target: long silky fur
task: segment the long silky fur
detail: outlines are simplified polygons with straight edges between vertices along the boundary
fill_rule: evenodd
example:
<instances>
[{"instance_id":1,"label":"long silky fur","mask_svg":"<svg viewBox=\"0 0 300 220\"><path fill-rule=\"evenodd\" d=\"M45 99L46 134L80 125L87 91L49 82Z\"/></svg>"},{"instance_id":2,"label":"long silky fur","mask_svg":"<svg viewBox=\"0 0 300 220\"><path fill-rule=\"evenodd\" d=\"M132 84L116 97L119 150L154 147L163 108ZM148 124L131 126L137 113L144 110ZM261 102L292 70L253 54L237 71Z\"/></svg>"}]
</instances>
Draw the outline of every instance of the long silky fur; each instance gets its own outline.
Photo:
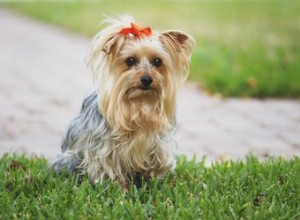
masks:
<instances>
[{"instance_id":1,"label":"long silky fur","mask_svg":"<svg viewBox=\"0 0 300 220\"><path fill-rule=\"evenodd\" d=\"M155 33L149 38L136 38L132 36L120 36L119 32L122 28L127 27L134 21L132 17L124 17L119 20L110 20L110 25L97 34L92 43L91 53L87 59L87 64L95 71L94 79L96 86L96 91L84 100L79 116L72 120L62 145L62 153L53 163L54 170L58 172L63 169L72 172L87 172L92 184L107 179L112 179L126 184L133 181L136 174L140 174L146 178L154 176L160 177L175 167L175 156L176 142L174 138L176 127L175 107L177 93L187 76L191 53L194 42L192 37L178 31L163 32L162 34ZM136 89L144 70L123 70L124 60L131 52L140 50L147 55L158 54L164 61L163 69L159 70L150 69L150 73L153 78L153 89L147 92ZM143 65L149 69L151 65L147 59Z\"/></svg>"},{"instance_id":2,"label":"long silky fur","mask_svg":"<svg viewBox=\"0 0 300 220\"><path fill-rule=\"evenodd\" d=\"M54 171L59 171L66 168L69 172L76 171L82 172L87 171L90 179L94 184L108 178L126 183L133 180L136 173L144 173L148 176L160 176L175 166L174 151L175 142L173 136L175 130L163 131L156 134L152 134L142 133L130 136L120 138L112 135L112 131L104 118L103 118L98 109L97 94L93 93L84 100L79 116L72 120L67 133L63 141L62 148L63 153L53 162Z\"/></svg>"}]
</instances>

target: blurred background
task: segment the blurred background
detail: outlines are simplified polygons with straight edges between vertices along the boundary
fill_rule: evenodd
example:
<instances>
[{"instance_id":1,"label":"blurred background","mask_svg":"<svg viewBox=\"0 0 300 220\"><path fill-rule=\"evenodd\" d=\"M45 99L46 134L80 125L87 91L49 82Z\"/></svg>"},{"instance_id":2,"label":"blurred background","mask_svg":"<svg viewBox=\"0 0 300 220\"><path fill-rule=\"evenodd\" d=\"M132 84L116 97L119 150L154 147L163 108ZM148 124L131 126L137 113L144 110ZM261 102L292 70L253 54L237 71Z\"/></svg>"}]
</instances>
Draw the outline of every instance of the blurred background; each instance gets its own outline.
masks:
<instances>
[{"instance_id":1,"label":"blurred background","mask_svg":"<svg viewBox=\"0 0 300 220\"><path fill-rule=\"evenodd\" d=\"M224 96L239 97L254 97L265 98L269 97L282 98L295 98L300 96L300 1L294 0L240 1L234 0L190 1L186 0L170 1L126 1L36 1L7 3L3 6L12 8L44 22L61 26L71 31L90 37L99 31L103 14L111 16L127 13L132 15L146 24L164 31L166 28L183 30L196 37L197 45L193 55L190 80L195 81L207 92L220 94Z\"/></svg>"},{"instance_id":2,"label":"blurred background","mask_svg":"<svg viewBox=\"0 0 300 220\"><path fill-rule=\"evenodd\" d=\"M208 160L240 159L251 152L262 159L272 155L289 157L300 153L300 1L296 0L210 0L204 1L190 0L107 1L70 1L12 1L0 2L0 155L6 152L18 152L33 153L52 158L60 152L60 142L71 119L78 113L82 99L93 90L92 75L88 73L84 60L89 48L89 41L101 28L104 15L115 16L122 14L130 14L145 25L161 31L176 29L184 31L195 37L196 43L192 58L189 80L179 97L177 113L178 117L179 151L191 157L195 154L198 159L205 155Z\"/></svg>"},{"instance_id":3,"label":"blurred background","mask_svg":"<svg viewBox=\"0 0 300 220\"><path fill-rule=\"evenodd\" d=\"M278 0L258 1L217 0L207 1L196 0L192 1L185 0L171 1L152 0L144 1L126 1L32 1L6 3L4 6L14 9L45 22L61 26L85 36L90 37L99 31L99 27L103 14L111 16L127 13L132 15L147 25L163 30L167 28L184 30L195 37L197 44L193 56L190 79L199 83L204 90L210 93L216 93L224 96L247 97L257 97L261 98L274 97L296 98L300 96L300 46L299 42L300 36L300 2L296 0L282 1Z\"/></svg>"}]
</instances>

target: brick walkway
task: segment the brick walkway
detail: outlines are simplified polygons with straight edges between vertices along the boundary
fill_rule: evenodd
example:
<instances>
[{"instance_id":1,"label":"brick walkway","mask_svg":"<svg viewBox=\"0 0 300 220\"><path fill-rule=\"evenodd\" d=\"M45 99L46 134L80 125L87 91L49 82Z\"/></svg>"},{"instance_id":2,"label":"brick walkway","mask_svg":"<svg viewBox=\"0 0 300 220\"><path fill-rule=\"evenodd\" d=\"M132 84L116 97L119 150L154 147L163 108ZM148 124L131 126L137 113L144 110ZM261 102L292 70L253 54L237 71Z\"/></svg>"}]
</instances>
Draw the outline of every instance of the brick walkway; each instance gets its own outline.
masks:
<instances>
[{"instance_id":1,"label":"brick walkway","mask_svg":"<svg viewBox=\"0 0 300 220\"><path fill-rule=\"evenodd\" d=\"M15 152L42 155L48 158L53 158L60 150L60 141L69 122L79 110L82 99L92 91L92 77L85 66L84 58L87 54L89 46L88 39L73 35L58 28L42 24L20 16L8 10L0 9L0 78L0 155L6 152ZM223 99L206 95L193 84L188 84L183 89L178 102L178 122L179 126L178 135L179 151L191 157L195 153L198 159L205 155L208 161L230 159L241 159L250 152L262 158L271 155L289 157L296 155L300 156L300 101L276 100L263 100L247 99L243 100L233 99Z\"/></svg>"}]
</instances>

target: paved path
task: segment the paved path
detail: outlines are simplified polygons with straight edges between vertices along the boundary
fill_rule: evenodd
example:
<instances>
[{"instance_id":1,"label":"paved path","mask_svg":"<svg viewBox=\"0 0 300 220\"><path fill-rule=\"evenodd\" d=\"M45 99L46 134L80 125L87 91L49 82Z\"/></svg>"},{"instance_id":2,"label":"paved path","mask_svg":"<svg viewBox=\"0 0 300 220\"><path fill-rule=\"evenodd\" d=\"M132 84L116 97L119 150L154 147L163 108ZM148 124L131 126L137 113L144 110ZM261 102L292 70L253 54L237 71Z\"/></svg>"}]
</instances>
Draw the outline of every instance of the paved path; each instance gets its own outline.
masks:
<instances>
[{"instance_id":1,"label":"paved path","mask_svg":"<svg viewBox=\"0 0 300 220\"><path fill-rule=\"evenodd\" d=\"M48 158L53 158L60 150L61 139L69 122L79 110L82 99L92 91L92 77L85 66L84 58L88 52L89 44L88 39L73 35L58 28L42 24L20 16L10 11L0 9L0 126L0 155L6 152L24 152L28 154L42 155ZM179 130L178 134L179 150L190 157L194 154L199 158L206 154L208 160L241 159L250 152L262 158L271 155L289 157L296 155L300 156L300 101L262 100L248 99L244 100L232 99L223 99L216 97L207 96L194 85L189 84L183 88L178 103L178 114Z\"/></svg>"}]
</instances>

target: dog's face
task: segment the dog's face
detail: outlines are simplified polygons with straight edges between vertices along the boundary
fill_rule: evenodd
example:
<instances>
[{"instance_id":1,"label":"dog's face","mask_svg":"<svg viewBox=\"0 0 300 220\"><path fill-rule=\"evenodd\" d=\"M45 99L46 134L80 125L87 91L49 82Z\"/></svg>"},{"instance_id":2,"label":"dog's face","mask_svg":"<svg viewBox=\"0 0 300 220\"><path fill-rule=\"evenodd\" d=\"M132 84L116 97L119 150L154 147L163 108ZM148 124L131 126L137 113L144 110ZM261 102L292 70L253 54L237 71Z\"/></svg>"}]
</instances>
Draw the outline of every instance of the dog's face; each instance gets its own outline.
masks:
<instances>
[{"instance_id":1,"label":"dog's face","mask_svg":"<svg viewBox=\"0 0 300 220\"><path fill-rule=\"evenodd\" d=\"M100 32L94 41L94 48L90 57L90 64L96 65L96 82L98 87L99 105L100 111L113 127L120 126L128 130L136 130L138 127L143 128L146 126L155 130L174 122L175 118L175 98L178 89L186 78L188 73L188 69L193 43L193 38L183 32L177 31L171 31L152 34L148 36L123 35L119 33L124 26L116 23Z\"/></svg>"},{"instance_id":2,"label":"dog's face","mask_svg":"<svg viewBox=\"0 0 300 220\"><path fill-rule=\"evenodd\" d=\"M132 39L126 41L111 63L113 71L115 85L118 89L119 96L129 102L148 102L153 104L160 101L165 98L171 80L169 75L170 71L171 59L170 55L164 51L163 47L158 42L148 38L143 38L139 39Z\"/></svg>"}]
</instances>

